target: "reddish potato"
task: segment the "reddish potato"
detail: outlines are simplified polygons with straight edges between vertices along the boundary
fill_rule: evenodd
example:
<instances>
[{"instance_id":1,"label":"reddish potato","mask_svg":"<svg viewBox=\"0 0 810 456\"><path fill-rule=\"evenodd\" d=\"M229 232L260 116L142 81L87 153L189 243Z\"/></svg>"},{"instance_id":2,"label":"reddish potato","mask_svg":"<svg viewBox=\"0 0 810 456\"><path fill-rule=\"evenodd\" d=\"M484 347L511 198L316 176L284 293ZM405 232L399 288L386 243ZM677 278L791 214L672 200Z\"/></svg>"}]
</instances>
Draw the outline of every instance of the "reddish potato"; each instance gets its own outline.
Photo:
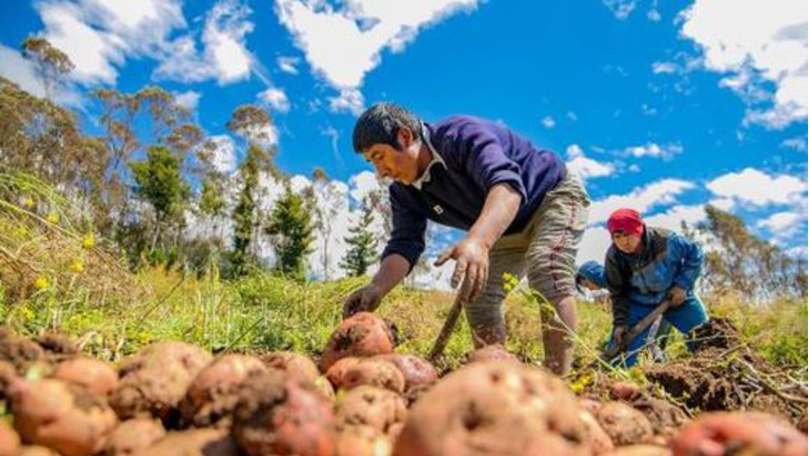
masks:
<instances>
[{"instance_id":1,"label":"reddish potato","mask_svg":"<svg viewBox=\"0 0 810 456\"><path fill-rule=\"evenodd\" d=\"M587 436L594 455L601 455L612 451L614 447L613 443L610 437L602 428L594 416L589 412L585 410L580 410L580 418L585 426L587 432Z\"/></svg>"},{"instance_id":2,"label":"reddish potato","mask_svg":"<svg viewBox=\"0 0 810 456\"><path fill-rule=\"evenodd\" d=\"M344 377L347 371L359 363L362 358L354 357L347 357L339 360L332 365L325 374L326 377L336 390L344 383Z\"/></svg>"},{"instance_id":3,"label":"reddish potato","mask_svg":"<svg viewBox=\"0 0 810 456\"><path fill-rule=\"evenodd\" d=\"M116 416L103 399L95 397L85 389L56 379L44 379L36 381L20 381L15 383L10 390L11 403L15 427L24 441L52 448L64 456L90 456L103 449L105 440L117 424Z\"/></svg>"},{"instance_id":4,"label":"reddish potato","mask_svg":"<svg viewBox=\"0 0 810 456\"><path fill-rule=\"evenodd\" d=\"M370 359L363 359L353 366L347 369L338 388L349 390L361 385L370 385L390 390L400 394L404 392L405 380L402 374L396 366L391 363L385 361Z\"/></svg>"},{"instance_id":5,"label":"reddish potato","mask_svg":"<svg viewBox=\"0 0 810 456\"><path fill-rule=\"evenodd\" d=\"M299 382L286 378L279 371L271 370L263 374L253 377L241 385L238 403L236 407L233 434L241 450L250 456L274 455L279 456L332 456L335 450L335 439L334 416L331 404L312 384Z\"/></svg>"},{"instance_id":6,"label":"reddish potato","mask_svg":"<svg viewBox=\"0 0 810 456\"><path fill-rule=\"evenodd\" d=\"M671 446L675 456L723 456L727 454L755 454L759 456L793 456L806 455L808 450L807 436L802 433L780 418L763 413L749 412L738 412L734 413L710 413L700 416L690 423L684 426L672 441Z\"/></svg>"},{"instance_id":7,"label":"reddish potato","mask_svg":"<svg viewBox=\"0 0 810 456\"><path fill-rule=\"evenodd\" d=\"M336 442L336 451L335 456L390 456L392 449L392 444L390 440L372 428L367 426L352 426L343 430L338 434Z\"/></svg>"},{"instance_id":8,"label":"reddish potato","mask_svg":"<svg viewBox=\"0 0 810 456\"><path fill-rule=\"evenodd\" d=\"M396 366L403 375L405 382L405 391L417 386L434 384L438 380L438 375L434 366L426 360L413 355L393 353L392 354L380 355L373 358L390 362Z\"/></svg>"},{"instance_id":9,"label":"reddish potato","mask_svg":"<svg viewBox=\"0 0 810 456\"><path fill-rule=\"evenodd\" d=\"M585 455L591 453L586 430L579 416L580 410L573 395L564 383L553 375L512 362L476 362L450 374L431 388L412 408L394 447L393 456L426 456L451 455L464 456L496 454L502 456L525 456L543 454L568 455Z\"/></svg>"},{"instance_id":10,"label":"reddish potato","mask_svg":"<svg viewBox=\"0 0 810 456\"><path fill-rule=\"evenodd\" d=\"M290 378L309 382L313 382L318 378L320 374L316 365L312 360L302 354L286 351L280 351L278 352L273 352L261 355L260 359L268 366L283 371Z\"/></svg>"},{"instance_id":11,"label":"reddish potato","mask_svg":"<svg viewBox=\"0 0 810 456\"><path fill-rule=\"evenodd\" d=\"M20 444L21 444L19 435L9 426L5 420L0 419L0 456L16 456L20 448Z\"/></svg>"},{"instance_id":12,"label":"reddish potato","mask_svg":"<svg viewBox=\"0 0 810 456\"><path fill-rule=\"evenodd\" d=\"M596 415L597 420L603 429L610 437L615 446L632 445L642 443L646 443L653 435L652 427L649 421L643 413L623 403L612 401L604 404L599 410Z\"/></svg>"},{"instance_id":13,"label":"reddish potato","mask_svg":"<svg viewBox=\"0 0 810 456\"><path fill-rule=\"evenodd\" d=\"M605 456L672 456L672 451L668 448L663 446L649 445L632 445L618 448L611 452L606 454Z\"/></svg>"},{"instance_id":14,"label":"reddish potato","mask_svg":"<svg viewBox=\"0 0 810 456\"><path fill-rule=\"evenodd\" d=\"M51 376L55 378L70 382L84 387L93 393L102 396L106 396L116 389L118 381L118 376L115 370L108 364L102 361L84 357L77 357L62 362L58 364Z\"/></svg>"},{"instance_id":15,"label":"reddish potato","mask_svg":"<svg viewBox=\"0 0 810 456\"><path fill-rule=\"evenodd\" d=\"M59 454L52 450L46 447L34 445L35 446L23 446L20 451L16 456L60 456Z\"/></svg>"},{"instance_id":16,"label":"reddish potato","mask_svg":"<svg viewBox=\"0 0 810 456\"><path fill-rule=\"evenodd\" d=\"M230 426L232 412L237 402L240 384L252 377L267 372L268 368L256 357L238 354L228 354L217 358L199 372L189 386L185 396L181 402L179 408L185 422L198 427L212 426L216 425L226 427Z\"/></svg>"},{"instance_id":17,"label":"reddish potato","mask_svg":"<svg viewBox=\"0 0 810 456\"><path fill-rule=\"evenodd\" d=\"M184 396L188 387L197 374L211 361L211 355L200 348L183 342L168 341L156 343L146 347L137 354L123 361L119 367L119 385L110 397L110 404L121 419L152 415L165 421Z\"/></svg>"},{"instance_id":18,"label":"reddish potato","mask_svg":"<svg viewBox=\"0 0 810 456\"><path fill-rule=\"evenodd\" d=\"M151 446L134 453L137 456L239 456L238 449L233 439L224 429L197 429L170 433L156 442Z\"/></svg>"},{"instance_id":19,"label":"reddish potato","mask_svg":"<svg viewBox=\"0 0 810 456\"><path fill-rule=\"evenodd\" d=\"M519 359L500 344L493 344L478 349L468 354L465 364L469 364L477 362L496 361L507 361L520 363Z\"/></svg>"},{"instance_id":20,"label":"reddish potato","mask_svg":"<svg viewBox=\"0 0 810 456\"><path fill-rule=\"evenodd\" d=\"M371 386L358 386L345 394L337 404L336 419L338 430L345 429L354 426L369 426L380 434L385 434L390 437L389 433L397 424L404 423L407 413L407 407L403 398L391 391Z\"/></svg>"},{"instance_id":21,"label":"reddish potato","mask_svg":"<svg viewBox=\"0 0 810 456\"><path fill-rule=\"evenodd\" d=\"M610 390L610 398L614 400L620 400L631 401L641 396L642 392L641 387L633 383L620 381L612 384Z\"/></svg>"},{"instance_id":22,"label":"reddish potato","mask_svg":"<svg viewBox=\"0 0 810 456\"><path fill-rule=\"evenodd\" d=\"M372 313L360 312L344 320L331 336L326 348L323 353L320 367L322 372L328 371L331 366L340 359L350 356L367 357L382 354L392 353L394 346L394 337L385 321Z\"/></svg>"},{"instance_id":23,"label":"reddish potato","mask_svg":"<svg viewBox=\"0 0 810 456\"><path fill-rule=\"evenodd\" d=\"M147 418L137 418L120 423L111 434L106 442L106 456L128 456L148 447L163 437L166 433L160 421Z\"/></svg>"}]
</instances>

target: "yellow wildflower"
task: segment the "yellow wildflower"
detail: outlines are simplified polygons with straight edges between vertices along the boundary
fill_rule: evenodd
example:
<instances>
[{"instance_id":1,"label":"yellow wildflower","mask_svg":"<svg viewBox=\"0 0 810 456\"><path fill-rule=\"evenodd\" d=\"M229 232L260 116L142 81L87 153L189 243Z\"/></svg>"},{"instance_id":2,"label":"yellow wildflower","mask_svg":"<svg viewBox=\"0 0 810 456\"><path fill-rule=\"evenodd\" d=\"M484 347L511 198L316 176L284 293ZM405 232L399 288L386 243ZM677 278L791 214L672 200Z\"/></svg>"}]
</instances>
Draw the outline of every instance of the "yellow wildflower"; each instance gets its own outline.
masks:
<instances>
[{"instance_id":1,"label":"yellow wildflower","mask_svg":"<svg viewBox=\"0 0 810 456\"><path fill-rule=\"evenodd\" d=\"M83 271L84 269L84 264L82 260L80 259L75 259L71 262L70 266L70 270L74 272L79 273Z\"/></svg>"},{"instance_id":2,"label":"yellow wildflower","mask_svg":"<svg viewBox=\"0 0 810 456\"><path fill-rule=\"evenodd\" d=\"M86 249L90 249L90 248L94 247L95 243L94 233L90 232L85 235L82 242L82 246Z\"/></svg>"},{"instance_id":3,"label":"yellow wildflower","mask_svg":"<svg viewBox=\"0 0 810 456\"><path fill-rule=\"evenodd\" d=\"M34 201L30 196L23 201L23 206L27 208L30 208L34 206Z\"/></svg>"},{"instance_id":4,"label":"yellow wildflower","mask_svg":"<svg viewBox=\"0 0 810 456\"><path fill-rule=\"evenodd\" d=\"M38 290L42 290L47 288L49 285L48 279L42 276L40 276L35 280L34 285Z\"/></svg>"},{"instance_id":5,"label":"yellow wildflower","mask_svg":"<svg viewBox=\"0 0 810 456\"><path fill-rule=\"evenodd\" d=\"M46 219L49 223L53 224L57 224L59 221L59 215L55 212L51 212L47 215Z\"/></svg>"}]
</instances>

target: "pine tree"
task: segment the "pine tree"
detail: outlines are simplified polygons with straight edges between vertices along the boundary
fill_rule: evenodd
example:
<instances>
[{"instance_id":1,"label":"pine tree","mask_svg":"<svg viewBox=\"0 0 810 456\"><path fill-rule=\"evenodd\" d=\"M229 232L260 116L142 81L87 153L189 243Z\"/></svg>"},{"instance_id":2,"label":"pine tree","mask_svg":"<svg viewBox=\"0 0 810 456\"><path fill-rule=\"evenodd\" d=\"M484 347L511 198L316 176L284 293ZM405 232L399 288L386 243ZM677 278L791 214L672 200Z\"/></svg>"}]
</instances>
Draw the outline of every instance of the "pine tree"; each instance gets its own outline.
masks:
<instances>
[{"instance_id":1,"label":"pine tree","mask_svg":"<svg viewBox=\"0 0 810 456\"><path fill-rule=\"evenodd\" d=\"M351 235L343 239L348 243L350 247L340 265L351 276L361 276L366 274L368 268L376 258L376 252L377 240L374 234L369 228L373 221L373 213L370 205L366 204L358 224L349 229Z\"/></svg>"},{"instance_id":2,"label":"pine tree","mask_svg":"<svg viewBox=\"0 0 810 456\"><path fill-rule=\"evenodd\" d=\"M234 224L233 239L233 250L230 255L233 275L239 276L245 273L248 265L252 262L249 247L254 235L257 222L256 200L254 192L258 184L261 148L250 146L247 156L241 165L239 171L242 182L242 187L238 195L237 204L232 214Z\"/></svg>"},{"instance_id":3,"label":"pine tree","mask_svg":"<svg viewBox=\"0 0 810 456\"><path fill-rule=\"evenodd\" d=\"M284 274L301 280L306 276L305 257L312 252L311 245L314 239L313 232L313 224L311 219L310 210L307 206L303 197L293 192L288 184L283 195L274 205L266 230L267 234L272 236L277 258L277 269Z\"/></svg>"}]
</instances>

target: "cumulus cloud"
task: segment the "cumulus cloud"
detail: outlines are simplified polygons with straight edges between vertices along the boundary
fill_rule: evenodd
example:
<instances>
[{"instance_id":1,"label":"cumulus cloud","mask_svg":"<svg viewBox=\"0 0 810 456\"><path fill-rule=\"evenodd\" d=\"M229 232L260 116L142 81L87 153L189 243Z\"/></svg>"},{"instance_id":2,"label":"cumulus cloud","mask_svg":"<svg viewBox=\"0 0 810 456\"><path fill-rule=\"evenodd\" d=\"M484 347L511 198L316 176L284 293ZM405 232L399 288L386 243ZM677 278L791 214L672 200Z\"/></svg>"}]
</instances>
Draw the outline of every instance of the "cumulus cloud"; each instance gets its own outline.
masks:
<instances>
[{"instance_id":1,"label":"cumulus cloud","mask_svg":"<svg viewBox=\"0 0 810 456\"><path fill-rule=\"evenodd\" d=\"M260 100L274 110L283 113L289 112L290 104L285 92L279 88L271 87L266 90L261 92L258 96Z\"/></svg>"},{"instance_id":2,"label":"cumulus cloud","mask_svg":"<svg viewBox=\"0 0 810 456\"><path fill-rule=\"evenodd\" d=\"M365 101L361 92L356 89L341 89L338 96L329 98L329 104L331 112L349 112L356 116L360 116L365 108Z\"/></svg>"},{"instance_id":3,"label":"cumulus cloud","mask_svg":"<svg viewBox=\"0 0 810 456\"><path fill-rule=\"evenodd\" d=\"M174 95L176 104L190 111L196 110L201 94L195 91L190 90L180 93L175 93Z\"/></svg>"},{"instance_id":4,"label":"cumulus cloud","mask_svg":"<svg viewBox=\"0 0 810 456\"><path fill-rule=\"evenodd\" d=\"M695 188L695 184L683 180L667 178L633 189L630 193L623 195L612 195L594 202L590 209L589 224L596 224L606 222L610 214L617 209L625 207L633 208L644 213L656 207L671 204L676 201L678 196L688 190Z\"/></svg>"},{"instance_id":5,"label":"cumulus cloud","mask_svg":"<svg viewBox=\"0 0 810 456\"><path fill-rule=\"evenodd\" d=\"M461 10L473 10L480 0L426 0L410 2L366 1L353 0L336 7L326 1L276 0L275 9L280 21L295 37L296 44L304 53L306 59L312 68L334 87L340 89L360 87L366 74L379 64L381 52L387 48L394 52L401 51L421 30Z\"/></svg>"},{"instance_id":6,"label":"cumulus cloud","mask_svg":"<svg viewBox=\"0 0 810 456\"><path fill-rule=\"evenodd\" d=\"M681 31L682 36L692 40L701 47L703 65L709 70L730 75L723 84L743 96L749 106L745 119L745 123L756 123L772 129L781 129L791 123L807 120L807 28L808 6L805 0L789 0L780 2L778 8L768 2L741 2L734 0L698 0L681 14L683 25ZM750 96L767 90L767 102ZM769 83L775 85L776 89L772 94L768 88Z\"/></svg>"},{"instance_id":7,"label":"cumulus cloud","mask_svg":"<svg viewBox=\"0 0 810 456\"><path fill-rule=\"evenodd\" d=\"M807 187L806 183L798 177L786 174L776 175L771 175L756 169L749 167L737 173L727 173L716 178L707 184L707 188L717 196L729 199L739 203L757 206L765 206L771 204L794 204L806 197Z\"/></svg>"},{"instance_id":8,"label":"cumulus cloud","mask_svg":"<svg viewBox=\"0 0 810 456\"><path fill-rule=\"evenodd\" d=\"M661 145L654 143L648 143L646 144L637 146L633 146L625 148L624 153L637 158L646 157L666 159L670 159L683 151L683 147L677 144L671 144Z\"/></svg>"},{"instance_id":9,"label":"cumulus cloud","mask_svg":"<svg viewBox=\"0 0 810 456\"><path fill-rule=\"evenodd\" d=\"M567 159L566 166L568 170L578 175L583 179L606 176L614 172L615 168L613 164L599 162L585 156L584 152L580 146L576 144L572 144L567 147Z\"/></svg>"},{"instance_id":10,"label":"cumulus cloud","mask_svg":"<svg viewBox=\"0 0 810 456\"><path fill-rule=\"evenodd\" d=\"M18 50L10 48L0 44L0 76L1 76L15 83L23 90L33 95L40 97L45 97L45 90L42 82L36 74L33 64L24 58ZM82 96L74 84L67 83L55 88L55 93L52 94L52 101L66 106L81 107L82 103Z\"/></svg>"},{"instance_id":11,"label":"cumulus cloud","mask_svg":"<svg viewBox=\"0 0 810 456\"><path fill-rule=\"evenodd\" d=\"M676 63L672 62L653 62L652 69L654 74L672 74L677 72L679 67Z\"/></svg>"}]
</instances>

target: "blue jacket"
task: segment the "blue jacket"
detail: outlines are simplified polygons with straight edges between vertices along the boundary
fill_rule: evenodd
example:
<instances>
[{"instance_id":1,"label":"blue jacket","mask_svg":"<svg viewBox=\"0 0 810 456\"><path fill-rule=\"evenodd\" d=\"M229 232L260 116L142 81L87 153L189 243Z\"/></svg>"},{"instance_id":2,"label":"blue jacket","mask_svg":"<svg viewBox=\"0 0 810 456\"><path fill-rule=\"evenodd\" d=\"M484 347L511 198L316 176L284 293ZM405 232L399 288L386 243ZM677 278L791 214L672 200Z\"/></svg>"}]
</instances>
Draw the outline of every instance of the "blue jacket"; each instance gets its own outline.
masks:
<instances>
[{"instance_id":1,"label":"blue jacket","mask_svg":"<svg viewBox=\"0 0 810 456\"><path fill-rule=\"evenodd\" d=\"M552 152L536 148L533 144L500 124L471 116L452 116L434 124L425 123L422 134L423 139L431 149L437 162L426 170L425 180L418 186L394 183L389 187L393 226L390 239L381 257L396 253L402 255L414 266L425 247L424 236L427 219L443 225L468 230L478 218L490 188L501 183L509 185L521 195L521 203L515 218L504 234L520 232L527 224L547 193L561 181L566 172L564 162Z\"/></svg>"},{"instance_id":2,"label":"blue jacket","mask_svg":"<svg viewBox=\"0 0 810 456\"><path fill-rule=\"evenodd\" d=\"M583 278L593 283L601 288L608 288L607 281L605 274L605 268L600 263L591 260L584 263L577 269L577 278Z\"/></svg>"},{"instance_id":3,"label":"blue jacket","mask_svg":"<svg viewBox=\"0 0 810 456\"><path fill-rule=\"evenodd\" d=\"M613 313L614 327L626 325L630 304L636 305L655 306L661 302L673 286L677 286L687 291L687 295L691 295L696 281L701 273L704 257L699 245L674 232L662 229L646 227L642 238L643 246L638 254L629 255L622 252L612 244L606 255L606 277L613 304Z\"/></svg>"}]
</instances>

